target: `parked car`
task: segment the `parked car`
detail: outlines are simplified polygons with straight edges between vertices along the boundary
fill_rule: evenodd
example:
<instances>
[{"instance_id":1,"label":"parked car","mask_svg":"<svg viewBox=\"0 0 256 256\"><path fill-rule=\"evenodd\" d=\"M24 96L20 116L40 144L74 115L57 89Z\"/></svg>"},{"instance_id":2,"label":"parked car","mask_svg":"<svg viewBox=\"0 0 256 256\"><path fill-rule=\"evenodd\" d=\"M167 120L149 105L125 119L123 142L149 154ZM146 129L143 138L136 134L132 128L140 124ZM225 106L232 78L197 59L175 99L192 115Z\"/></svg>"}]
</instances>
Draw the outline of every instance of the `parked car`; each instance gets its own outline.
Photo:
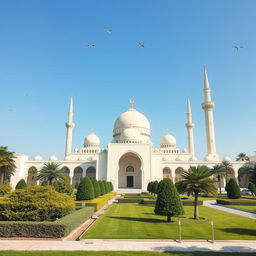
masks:
<instances>
[{"instance_id":1,"label":"parked car","mask_svg":"<svg viewBox=\"0 0 256 256\"><path fill-rule=\"evenodd\" d=\"M251 191L248 189L245 189L241 190L241 195L253 195Z\"/></svg>"}]
</instances>

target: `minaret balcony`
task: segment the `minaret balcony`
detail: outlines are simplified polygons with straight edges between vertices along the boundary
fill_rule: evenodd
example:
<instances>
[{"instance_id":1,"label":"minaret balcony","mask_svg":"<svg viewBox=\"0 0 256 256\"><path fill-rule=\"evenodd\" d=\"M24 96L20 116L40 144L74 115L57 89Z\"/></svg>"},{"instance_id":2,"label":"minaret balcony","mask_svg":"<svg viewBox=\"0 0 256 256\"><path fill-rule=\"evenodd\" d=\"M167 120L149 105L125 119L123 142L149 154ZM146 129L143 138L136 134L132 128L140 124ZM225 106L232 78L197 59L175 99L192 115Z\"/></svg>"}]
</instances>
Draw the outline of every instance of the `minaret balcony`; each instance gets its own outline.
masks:
<instances>
[{"instance_id":1,"label":"minaret balcony","mask_svg":"<svg viewBox=\"0 0 256 256\"><path fill-rule=\"evenodd\" d=\"M215 107L215 103L212 101L207 101L203 103L202 104L202 108L205 110L213 109Z\"/></svg>"}]
</instances>

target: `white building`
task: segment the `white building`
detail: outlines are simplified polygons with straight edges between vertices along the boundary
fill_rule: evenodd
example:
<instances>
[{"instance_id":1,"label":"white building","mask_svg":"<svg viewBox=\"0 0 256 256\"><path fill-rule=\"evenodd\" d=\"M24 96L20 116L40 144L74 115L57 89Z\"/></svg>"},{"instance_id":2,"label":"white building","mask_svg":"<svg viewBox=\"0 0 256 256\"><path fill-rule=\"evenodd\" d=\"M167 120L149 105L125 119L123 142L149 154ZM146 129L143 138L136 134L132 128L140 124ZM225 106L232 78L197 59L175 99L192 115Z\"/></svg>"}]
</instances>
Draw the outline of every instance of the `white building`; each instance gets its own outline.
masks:
<instances>
[{"instance_id":1,"label":"white building","mask_svg":"<svg viewBox=\"0 0 256 256\"><path fill-rule=\"evenodd\" d=\"M101 180L107 180L112 182L116 191L124 191L128 189L132 189L138 191L142 191L146 190L148 182L155 180L160 180L167 176L174 181L180 180L180 175L182 170L188 170L190 166L205 165L212 167L222 161L219 157L216 150L213 113L214 103L211 98L211 91L208 80L206 69L204 67L204 101L201 106L205 113L206 140L207 150L206 154L203 160L197 160L195 153L193 132L194 126L189 98L187 104L187 122L185 126L187 130L188 144L188 150L178 148L176 144L176 140L174 136L168 133L162 137L160 144L160 148L154 146L151 141L151 130L149 120L141 113L134 108L134 102L130 100L130 109L119 116L114 123L113 134L113 139L108 145L107 149L100 148L100 139L93 133L89 134L85 139L83 147L72 151L72 134L74 126L73 119L73 103L71 97L68 115L66 143L65 160L58 160L55 156L51 156L49 160L43 160L41 156L35 156L33 160L29 160L27 155L17 155L16 165L17 169L14 176L11 177L11 182L14 187L20 179L32 180L36 170L40 170L45 162L52 161L60 163L65 173L70 176L73 185L79 182L83 176L87 176ZM233 168L229 170L228 177L234 177L238 179L241 187L246 187L246 180L238 176L240 168L244 162L232 162ZM225 180L223 180L223 187L225 184ZM225 160L231 160L226 157Z\"/></svg>"}]
</instances>

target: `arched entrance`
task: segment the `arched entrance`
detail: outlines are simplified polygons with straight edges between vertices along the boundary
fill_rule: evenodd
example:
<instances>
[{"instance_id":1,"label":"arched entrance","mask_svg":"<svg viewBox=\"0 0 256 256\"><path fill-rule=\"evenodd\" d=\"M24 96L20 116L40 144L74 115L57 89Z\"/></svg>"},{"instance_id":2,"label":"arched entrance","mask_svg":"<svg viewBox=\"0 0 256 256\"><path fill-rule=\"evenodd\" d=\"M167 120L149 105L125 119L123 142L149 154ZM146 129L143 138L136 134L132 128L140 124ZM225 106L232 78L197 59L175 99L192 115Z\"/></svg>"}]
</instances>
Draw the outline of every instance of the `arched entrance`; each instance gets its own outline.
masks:
<instances>
[{"instance_id":1,"label":"arched entrance","mask_svg":"<svg viewBox=\"0 0 256 256\"><path fill-rule=\"evenodd\" d=\"M142 179L141 162L140 158L135 154L130 152L125 154L120 158L119 162L118 183L118 187L121 188L132 188L141 189L142 187Z\"/></svg>"},{"instance_id":2,"label":"arched entrance","mask_svg":"<svg viewBox=\"0 0 256 256\"><path fill-rule=\"evenodd\" d=\"M36 179L38 172L37 168L33 166L28 169L27 184L30 185L36 185L37 183L37 179Z\"/></svg>"},{"instance_id":3,"label":"arched entrance","mask_svg":"<svg viewBox=\"0 0 256 256\"><path fill-rule=\"evenodd\" d=\"M75 185L79 183L80 183L81 179L82 181L83 173L83 169L80 167L76 167L74 170L74 175L72 180L72 184Z\"/></svg>"},{"instance_id":4,"label":"arched entrance","mask_svg":"<svg viewBox=\"0 0 256 256\"><path fill-rule=\"evenodd\" d=\"M172 181L172 177L171 170L169 167L165 167L164 169L163 167L163 178L170 178Z\"/></svg>"},{"instance_id":5,"label":"arched entrance","mask_svg":"<svg viewBox=\"0 0 256 256\"><path fill-rule=\"evenodd\" d=\"M181 175L184 170L182 167L178 167L175 171L175 183L181 181L182 179Z\"/></svg>"}]
</instances>

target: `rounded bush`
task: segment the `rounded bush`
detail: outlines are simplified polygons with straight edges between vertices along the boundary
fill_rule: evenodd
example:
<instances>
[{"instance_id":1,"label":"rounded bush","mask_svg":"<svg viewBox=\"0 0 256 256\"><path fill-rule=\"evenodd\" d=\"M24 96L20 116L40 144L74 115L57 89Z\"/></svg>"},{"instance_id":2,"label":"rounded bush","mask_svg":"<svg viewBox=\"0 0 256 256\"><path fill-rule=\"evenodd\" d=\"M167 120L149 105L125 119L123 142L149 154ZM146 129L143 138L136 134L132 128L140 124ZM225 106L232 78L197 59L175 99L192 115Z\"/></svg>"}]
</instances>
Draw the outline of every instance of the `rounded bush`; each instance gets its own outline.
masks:
<instances>
[{"instance_id":1,"label":"rounded bush","mask_svg":"<svg viewBox=\"0 0 256 256\"><path fill-rule=\"evenodd\" d=\"M75 208L75 203L72 197L62 194L58 192L51 186L31 186L24 189L19 189L11 193L6 195L0 199L0 220L17 221L53 221L66 215L72 212Z\"/></svg>"},{"instance_id":2,"label":"rounded bush","mask_svg":"<svg viewBox=\"0 0 256 256\"><path fill-rule=\"evenodd\" d=\"M88 177L84 177L80 183L77 190L76 199L79 200L89 200L94 198L95 197L93 185L91 181Z\"/></svg>"},{"instance_id":3,"label":"rounded bush","mask_svg":"<svg viewBox=\"0 0 256 256\"><path fill-rule=\"evenodd\" d=\"M15 189L22 189L27 187L26 181L23 179L21 179L16 185Z\"/></svg>"},{"instance_id":4,"label":"rounded bush","mask_svg":"<svg viewBox=\"0 0 256 256\"><path fill-rule=\"evenodd\" d=\"M72 195L74 190L73 186L70 184L69 180L64 181L54 182L53 185L56 191L63 194Z\"/></svg>"},{"instance_id":5,"label":"rounded bush","mask_svg":"<svg viewBox=\"0 0 256 256\"><path fill-rule=\"evenodd\" d=\"M100 196L100 188L97 180L96 179L92 179L92 183L94 188L95 198L96 198Z\"/></svg>"},{"instance_id":6,"label":"rounded bush","mask_svg":"<svg viewBox=\"0 0 256 256\"><path fill-rule=\"evenodd\" d=\"M99 182L98 180L99 183L101 194L102 195L106 194L105 187L103 183L104 182L100 180Z\"/></svg>"},{"instance_id":7,"label":"rounded bush","mask_svg":"<svg viewBox=\"0 0 256 256\"><path fill-rule=\"evenodd\" d=\"M240 188L237 183L235 179L233 178L231 178L226 185L225 189L227 193L228 198L233 199L239 199L241 196Z\"/></svg>"},{"instance_id":8,"label":"rounded bush","mask_svg":"<svg viewBox=\"0 0 256 256\"><path fill-rule=\"evenodd\" d=\"M103 184L105 189L105 193L108 193L109 192L108 189L107 181L105 180L103 180Z\"/></svg>"}]
</instances>

